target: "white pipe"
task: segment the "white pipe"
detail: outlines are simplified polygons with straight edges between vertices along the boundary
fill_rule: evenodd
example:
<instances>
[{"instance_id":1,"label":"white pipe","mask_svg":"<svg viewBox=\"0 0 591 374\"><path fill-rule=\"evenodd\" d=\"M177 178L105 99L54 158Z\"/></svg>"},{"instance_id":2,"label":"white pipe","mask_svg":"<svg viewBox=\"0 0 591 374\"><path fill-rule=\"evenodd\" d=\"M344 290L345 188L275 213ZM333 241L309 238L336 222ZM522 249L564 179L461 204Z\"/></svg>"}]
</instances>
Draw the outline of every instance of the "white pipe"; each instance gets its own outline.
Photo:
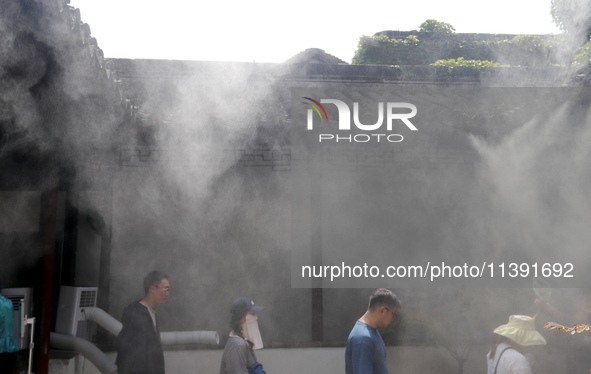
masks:
<instances>
[{"instance_id":1,"label":"white pipe","mask_svg":"<svg viewBox=\"0 0 591 374\"><path fill-rule=\"evenodd\" d=\"M73 336L50 332L50 346L53 348L74 351L80 353L95 365L100 372L104 374L117 374L117 368L115 364L109 360L105 354L101 350L91 343L83 339Z\"/></svg>"},{"instance_id":2,"label":"white pipe","mask_svg":"<svg viewBox=\"0 0 591 374\"><path fill-rule=\"evenodd\" d=\"M56 333L52 332L50 336L50 345L55 348L69 350L81 353L84 357L88 359L104 374L113 374L117 372L117 368L115 364L109 361L106 355L93 344L83 339L73 336ZM219 336L217 331L179 331L175 332L161 332L161 341L163 345L202 344L219 344ZM93 321L104 328L115 336L119 334L122 328L122 323L101 309L96 307L86 307L83 311L86 319Z\"/></svg>"},{"instance_id":3,"label":"white pipe","mask_svg":"<svg viewBox=\"0 0 591 374\"><path fill-rule=\"evenodd\" d=\"M174 332L161 332L161 340L163 345L201 344L211 344L215 345L219 344L219 336L217 331L178 331ZM86 307L83 311L86 319L93 321L107 330L111 333L116 336L120 333L122 326L121 322L120 322L103 310L97 307Z\"/></svg>"},{"instance_id":4,"label":"white pipe","mask_svg":"<svg viewBox=\"0 0 591 374\"><path fill-rule=\"evenodd\" d=\"M28 372L26 373L31 374L32 372L31 370L32 366L32 358L34 346L34 335L35 317L31 318L27 318L27 315L25 314L23 319L23 323L25 326L22 327L23 332L26 325L32 325L29 331L30 333L29 351ZM24 336L24 332L20 335Z\"/></svg>"},{"instance_id":5,"label":"white pipe","mask_svg":"<svg viewBox=\"0 0 591 374\"><path fill-rule=\"evenodd\" d=\"M160 333L162 345L171 345L194 344L219 344L219 336L217 331L177 331L175 332L162 332Z\"/></svg>"},{"instance_id":6,"label":"white pipe","mask_svg":"<svg viewBox=\"0 0 591 374\"><path fill-rule=\"evenodd\" d=\"M87 319L95 322L104 328L111 333L116 336L121 332L122 326L121 322L120 322L103 310L97 307L87 307L82 310L84 314Z\"/></svg>"}]
</instances>

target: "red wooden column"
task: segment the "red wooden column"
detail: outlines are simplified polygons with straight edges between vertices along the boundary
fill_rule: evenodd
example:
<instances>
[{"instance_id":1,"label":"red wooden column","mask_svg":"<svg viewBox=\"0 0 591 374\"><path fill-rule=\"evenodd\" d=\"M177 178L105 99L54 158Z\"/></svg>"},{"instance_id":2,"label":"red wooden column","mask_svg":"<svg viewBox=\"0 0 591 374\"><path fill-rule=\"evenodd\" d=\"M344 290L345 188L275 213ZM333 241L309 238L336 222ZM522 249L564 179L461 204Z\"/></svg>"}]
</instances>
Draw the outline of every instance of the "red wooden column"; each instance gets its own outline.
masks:
<instances>
[{"instance_id":1,"label":"red wooden column","mask_svg":"<svg viewBox=\"0 0 591 374\"><path fill-rule=\"evenodd\" d=\"M37 351L37 368L36 373L41 374L48 374L50 337L52 311L54 267L55 257L55 237L57 213L57 178L54 172L49 178L53 187L42 195L42 209L41 213L46 226L41 228L44 232L45 240L44 273L43 278L41 311L38 324L39 328L39 335Z\"/></svg>"}]
</instances>

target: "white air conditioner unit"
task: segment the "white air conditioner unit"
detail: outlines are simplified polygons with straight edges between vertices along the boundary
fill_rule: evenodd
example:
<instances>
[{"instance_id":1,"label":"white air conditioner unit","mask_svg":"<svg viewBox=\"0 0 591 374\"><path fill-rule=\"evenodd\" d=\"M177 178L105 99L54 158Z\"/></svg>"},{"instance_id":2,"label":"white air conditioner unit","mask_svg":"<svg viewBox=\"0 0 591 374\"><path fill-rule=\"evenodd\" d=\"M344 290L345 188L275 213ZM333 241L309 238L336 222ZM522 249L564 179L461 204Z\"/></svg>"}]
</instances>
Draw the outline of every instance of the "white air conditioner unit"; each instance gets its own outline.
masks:
<instances>
[{"instance_id":1,"label":"white air conditioner unit","mask_svg":"<svg viewBox=\"0 0 591 374\"><path fill-rule=\"evenodd\" d=\"M1 292L2 295L12 301L14 313L14 328L15 336L17 340L19 349L25 349L29 346L31 330L24 325L24 316L32 317L32 302L33 288L4 288Z\"/></svg>"},{"instance_id":2,"label":"white air conditioner unit","mask_svg":"<svg viewBox=\"0 0 591 374\"><path fill-rule=\"evenodd\" d=\"M77 287L61 286L57 314L55 332L75 336L91 341L96 329L96 324L91 321L87 321L84 312L84 308L96 306L98 287Z\"/></svg>"}]
</instances>

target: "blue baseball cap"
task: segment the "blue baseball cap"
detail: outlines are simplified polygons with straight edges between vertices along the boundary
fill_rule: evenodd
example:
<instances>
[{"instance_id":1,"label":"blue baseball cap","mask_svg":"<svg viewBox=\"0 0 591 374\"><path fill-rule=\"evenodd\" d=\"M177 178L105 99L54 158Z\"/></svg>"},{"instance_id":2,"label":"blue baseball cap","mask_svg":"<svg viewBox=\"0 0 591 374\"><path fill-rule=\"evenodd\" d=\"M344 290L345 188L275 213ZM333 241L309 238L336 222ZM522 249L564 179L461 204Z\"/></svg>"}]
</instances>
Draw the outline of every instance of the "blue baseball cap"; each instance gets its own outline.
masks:
<instances>
[{"instance_id":1,"label":"blue baseball cap","mask_svg":"<svg viewBox=\"0 0 591 374\"><path fill-rule=\"evenodd\" d=\"M264 309L264 307L256 306L254 302L248 297L240 297L233 302L230 310L231 314L237 316L245 314L248 312L258 313Z\"/></svg>"}]
</instances>

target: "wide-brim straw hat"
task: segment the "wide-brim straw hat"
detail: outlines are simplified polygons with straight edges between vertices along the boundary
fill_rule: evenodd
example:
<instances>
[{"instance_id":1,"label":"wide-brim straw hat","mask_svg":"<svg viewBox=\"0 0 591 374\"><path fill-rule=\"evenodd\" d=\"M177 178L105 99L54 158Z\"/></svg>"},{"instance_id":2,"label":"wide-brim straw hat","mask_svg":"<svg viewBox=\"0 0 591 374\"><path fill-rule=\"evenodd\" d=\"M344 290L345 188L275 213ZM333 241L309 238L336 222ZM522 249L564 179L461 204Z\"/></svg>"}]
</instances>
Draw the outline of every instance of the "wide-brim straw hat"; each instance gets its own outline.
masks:
<instances>
[{"instance_id":1,"label":"wide-brim straw hat","mask_svg":"<svg viewBox=\"0 0 591 374\"><path fill-rule=\"evenodd\" d=\"M523 346L542 345L546 345L546 340L540 333L536 331L534 321L532 317L521 315L511 315L509 318L509 322L496 328L493 332L512 340L516 343Z\"/></svg>"}]
</instances>

